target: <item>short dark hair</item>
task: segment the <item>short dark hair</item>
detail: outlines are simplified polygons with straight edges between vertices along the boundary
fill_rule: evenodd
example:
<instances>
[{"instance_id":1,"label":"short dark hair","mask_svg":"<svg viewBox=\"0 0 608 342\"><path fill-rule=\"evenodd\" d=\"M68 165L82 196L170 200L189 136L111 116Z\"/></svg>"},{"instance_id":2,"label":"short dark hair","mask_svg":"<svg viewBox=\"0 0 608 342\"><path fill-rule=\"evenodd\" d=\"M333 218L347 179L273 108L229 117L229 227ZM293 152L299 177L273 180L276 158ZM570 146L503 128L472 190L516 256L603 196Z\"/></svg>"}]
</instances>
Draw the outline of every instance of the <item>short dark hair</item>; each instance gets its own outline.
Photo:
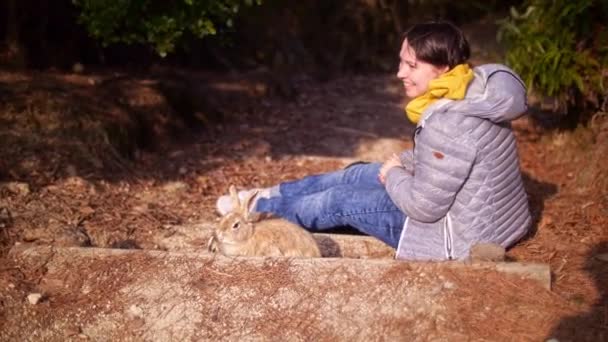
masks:
<instances>
[{"instance_id":1,"label":"short dark hair","mask_svg":"<svg viewBox=\"0 0 608 342\"><path fill-rule=\"evenodd\" d=\"M465 63L470 58L470 49L468 41L461 30L451 23L444 21L431 22L418 24L413 26L405 32L404 37L408 41L408 45L414 50L417 59L437 66L447 66L451 69L459 64Z\"/></svg>"}]
</instances>

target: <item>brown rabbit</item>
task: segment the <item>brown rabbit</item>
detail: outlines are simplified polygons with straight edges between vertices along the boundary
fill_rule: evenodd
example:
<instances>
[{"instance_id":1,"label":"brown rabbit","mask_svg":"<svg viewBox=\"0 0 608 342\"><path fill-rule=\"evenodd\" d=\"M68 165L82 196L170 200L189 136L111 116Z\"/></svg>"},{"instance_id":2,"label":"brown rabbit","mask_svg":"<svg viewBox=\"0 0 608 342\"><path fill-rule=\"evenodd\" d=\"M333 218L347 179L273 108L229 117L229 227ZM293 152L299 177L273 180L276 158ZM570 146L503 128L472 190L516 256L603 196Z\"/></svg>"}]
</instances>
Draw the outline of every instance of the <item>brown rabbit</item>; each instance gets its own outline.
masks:
<instances>
[{"instance_id":1,"label":"brown rabbit","mask_svg":"<svg viewBox=\"0 0 608 342\"><path fill-rule=\"evenodd\" d=\"M250 213L249 207L257 193L253 192L241 203L234 186L230 186L230 193L233 203L233 211L225 215L220 221L208 244L208 251L217 252L230 256L274 256L297 257L322 257L316 241L309 232L295 224L283 219L275 218L260 220Z\"/></svg>"}]
</instances>

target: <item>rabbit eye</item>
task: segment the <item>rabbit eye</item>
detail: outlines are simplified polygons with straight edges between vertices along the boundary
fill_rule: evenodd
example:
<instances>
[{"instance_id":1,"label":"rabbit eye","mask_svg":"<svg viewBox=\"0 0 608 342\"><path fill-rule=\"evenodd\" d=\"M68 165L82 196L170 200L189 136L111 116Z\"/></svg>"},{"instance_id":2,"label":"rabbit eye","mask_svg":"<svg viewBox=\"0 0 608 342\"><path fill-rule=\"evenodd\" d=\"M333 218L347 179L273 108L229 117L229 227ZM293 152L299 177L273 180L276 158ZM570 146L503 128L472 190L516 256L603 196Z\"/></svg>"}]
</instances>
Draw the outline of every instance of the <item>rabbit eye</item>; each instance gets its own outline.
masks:
<instances>
[{"instance_id":1,"label":"rabbit eye","mask_svg":"<svg viewBox=\"0 0 608 342\"><path fill-rule=\"evenodd\" d=\"M240 222L237 222L232 225L232 229L238 229L240 226Z\"/></svg>"}]
</instances>

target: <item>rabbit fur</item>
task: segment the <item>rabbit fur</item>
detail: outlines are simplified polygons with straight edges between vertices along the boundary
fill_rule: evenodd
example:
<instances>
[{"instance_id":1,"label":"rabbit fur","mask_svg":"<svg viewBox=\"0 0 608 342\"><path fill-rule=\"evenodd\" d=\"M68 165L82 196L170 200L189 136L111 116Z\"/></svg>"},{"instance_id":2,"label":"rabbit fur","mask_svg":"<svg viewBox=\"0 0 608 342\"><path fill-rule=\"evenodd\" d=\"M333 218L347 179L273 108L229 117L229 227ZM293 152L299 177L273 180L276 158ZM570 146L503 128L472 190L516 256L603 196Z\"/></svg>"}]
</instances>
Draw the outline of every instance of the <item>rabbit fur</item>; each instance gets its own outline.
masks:
<instances>
[{"instance_id":1,"label":"rabbit fur","mask_svg":"<svg viewBox=\"0 0 608 342\"><path fill-rule=\"evenodd\" d=\"M316 241L309 232L297 225L281 218L273 218L260 220L258 215L250 212L250 205L258 192L253 192L241 202L238 197L235 187L231 185L229 190L234 210L222 217L208 244L208 251L217 252L229 256L268 256L299 257L322 257Z\"/></svg>"}]
</instances>

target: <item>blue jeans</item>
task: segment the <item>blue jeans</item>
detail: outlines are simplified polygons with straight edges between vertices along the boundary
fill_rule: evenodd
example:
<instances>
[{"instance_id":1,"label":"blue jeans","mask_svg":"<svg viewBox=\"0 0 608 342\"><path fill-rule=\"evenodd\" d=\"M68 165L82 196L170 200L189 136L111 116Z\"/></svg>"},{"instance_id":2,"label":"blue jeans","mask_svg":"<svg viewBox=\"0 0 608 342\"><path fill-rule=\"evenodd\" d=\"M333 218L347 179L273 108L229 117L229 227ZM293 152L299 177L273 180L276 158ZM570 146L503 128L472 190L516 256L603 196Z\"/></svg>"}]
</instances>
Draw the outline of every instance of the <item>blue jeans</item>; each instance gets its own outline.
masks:
<instances>
[{"instance_id":1,"label":"blue jeans","mask_svg":"<svg viewBox=\"0 0 608 342\"><path fill-rule=\"evenodd\" d=\"M377 163L370 164L357 164L335 172L310 176L297 180L279 184L281 196L259 199L256 204L255 211L262 212L268 212L298 224L310 231L316 232L335 227L344 226L350 226L366 234L376 237L392 247L397 247L406 216L392 201L385 189L378 179L378 175L381 164Z\"/></svg>"}]
</instances>

